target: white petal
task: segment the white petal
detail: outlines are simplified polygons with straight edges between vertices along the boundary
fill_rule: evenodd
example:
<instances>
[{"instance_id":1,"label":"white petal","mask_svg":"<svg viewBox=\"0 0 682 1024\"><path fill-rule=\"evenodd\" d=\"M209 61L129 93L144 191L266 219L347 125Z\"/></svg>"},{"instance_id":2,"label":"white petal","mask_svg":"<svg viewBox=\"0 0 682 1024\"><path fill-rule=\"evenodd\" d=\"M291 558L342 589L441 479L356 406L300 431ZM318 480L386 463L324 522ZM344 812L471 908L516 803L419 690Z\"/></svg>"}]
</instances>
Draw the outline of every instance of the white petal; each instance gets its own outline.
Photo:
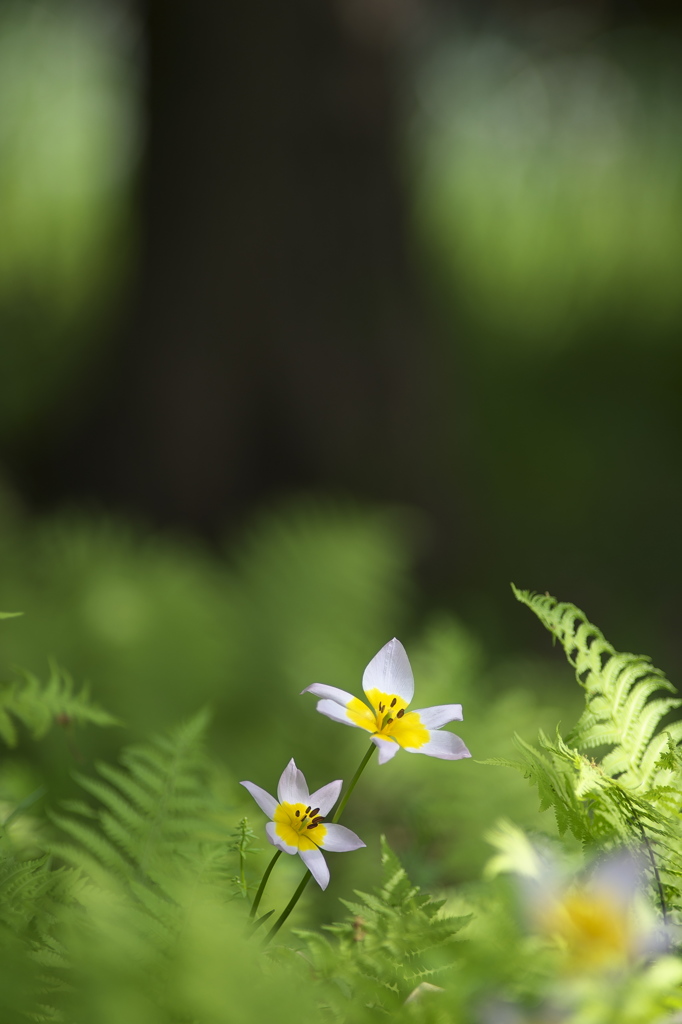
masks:
<instances>
[{"instance_id":1,"label":"white petal","mask_svg":"<svg viewBox=\"0 0 682 1024\"><path fill-rule=\"evenodd\" d=\"M611 853L602 861L598 865L590 876L589 890L601 896L606 895L623 911L633 900L642 882L644 863L630 851L622 851L618 853Z\"/></svg>"},{"instance_id":2,"label":"white petal","mask_svg":"<svg viewBox=\"0 0 682 1024\"><path fill-rule=\"evenodd\" d=\"M391 740L387 740L378 736L372 736L371 740L378 748L378 763L381 765L393 758L400 748L398 742Z\"/></svg>"},{"instance_id":3,"label":"white petal","mask_svg":"<svg viewBox=\"0 0 682 1024\"><path fill-rule=\"evenodd\" d=\"M279 781L278 788L278 799L280 803L284 802L293 803L302 803L307 804L308 800L308 789L305 778L300 770L297 769L294 759L292 758L282 774Z\"/></svg>"},{"instance_id":4,"label":"white petal","mask_svg":"<svg viewBox=\"0 0 682 1024\"><path fill-rule=\"evenodd\" d=\"M341 689L331 686L319 683L315 683L305 688L301 693L301 695L309 692L319 697L327 698L345 707L351 701L355 699L353 695Z\"/></svg>"},{"instance_id":5,"label":"white petal","mask_svg":"<svg viewBox=\"0 0 682 1024\"><path fill-rule=\"evenodd\" d=\"M337 722L354 727L361 728L357 723L351 721L345 708L331 700L324 699L317 702L317 711Z\"/></svg>"},{"instance_id":6,"label":"white petal","mask_svg":"<svg viewBox=\"0 0 682 1024\"><path fill-rule=\"evenodd\" d=\"M317 790L308 797L308 802L312 808L318 807L318 813L325 818L338 799L342 788L343 780L336 780Z\"/></svg>"},{"instance_id":7,"label":"white petal","mask_svg":"<svg viewBox=\"0 0 682 1024\"><path fill-rule=\"evenodd\" d=\"M404 700L407 705L411 702L414 692L414 678L408 658L404 648L400 641L394 638L381 649L370 662L364 671L362 685L365 692L376 689L383 693L396 696Z\"/></svg>"},{"instance_id":8,"label":"white petal","mask_svg":"<svg viewBox=\"0 0 682 1024\"><path fill-rule=\"evenodd\" d=\"M452 733L443 731L432 731L428 742L417 748L404 748L409 752L424 754L442 759L455 760L472 756L461 738Z\"/></svg>"},{"instance_id":9,"label":"white petal","mask_svg":"<svg viewBox=\"0 0 682 1024\"><path fill-rule=\"evenodd\" d=\"M297 847L291 845L285 842L281 837L277 835L275 823L271 821L266 824L265 829L270 843L282 851L291 854L295 854L299 852Z\"/></svg>"},{"instance_id":10,"label":"white petal","mask_svg":"<svg viewBox=\"0 0 682 1024\"><path fill-rule=\"evenodd\" d=\"M346 852L365 847L366 844L351 830L343 826L336 824L325 824L326 833L320 845L323 849L332 852Z\"/></svg>"},{"instance_id":11,"label":"white petal","mask_svg":"<svg viewBox=\"0 0 682 1024\"><path fill-rule=\"evenodd\" d=\"M302 859L315 880L323 890L327 888L330 877L329 870L325 860L322 854L318 848L307 850L300 850L299 852Z\"/></svg>"},{"instance_id":12,"label":"white petal","mask_svg":"<svg viewBox=\"0 0 682 1024\"><path fill-rule=\"evenodd\" d=\"M242 781L240 784L245 787L268 817L272 819L275 811L278 805L278 801L263 789L255 784L248 781Z\"/></svg>"},{"instance_id":13,"label":"white petal","mask_svg":"<svg viewBox=\"0 0 682 1024\"><path fill-rule=\"evenodd\" d=\"M435 706L428 708L416 710L415 713L419 714L422 724L428 729L439 729L444 725L456 720L461 721L463 717L461 704L448 704Z\"/></svg>"}]
</instances>

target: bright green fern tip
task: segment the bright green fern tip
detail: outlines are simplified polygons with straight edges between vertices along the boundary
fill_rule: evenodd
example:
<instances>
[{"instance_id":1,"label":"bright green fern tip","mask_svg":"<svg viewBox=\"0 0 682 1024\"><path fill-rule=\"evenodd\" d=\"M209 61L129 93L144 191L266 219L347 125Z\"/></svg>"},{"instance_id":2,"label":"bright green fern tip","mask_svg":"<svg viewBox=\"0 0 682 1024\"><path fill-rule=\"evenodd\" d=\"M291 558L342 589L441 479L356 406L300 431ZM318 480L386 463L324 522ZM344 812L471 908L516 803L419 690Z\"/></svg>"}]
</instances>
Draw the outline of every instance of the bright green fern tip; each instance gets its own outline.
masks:
<instances>
[{"instance_id":1,"label":"bright green fern tip","mask_svg":"<svg viewBox=\"0 0 682 1024\"><path fill-rule=\"evenodd\" d=\"M585 708L578 722L565 739L558 733L554 739L539 735L539 750L519 740L523 760L522 771L538 789L542 809L553 807L560 835L569 831L586 845L646 845L652 866L657 862L656 882L659 893L667 892L670 905L682 905L682 871L680 811L682 784L682 721L675 721L661 728L664 718L682 702L669 694L676 689L646 656L618 652L577 606L512 586L515 597L533 611L555 639L559 641L585 695Z\"/></svg>"},{"instance_id":2,"label":"bright green fern tip","mask_svg":"<svg viewBox=\"0 0 682 1024\"><path fill-rule=\"evenodd\" d=\"M586 706L580 719L566 740L578 749L611 748L601 762L602 770L628 788L639 792L659 783L660 758L669 745L669 737L677 743L682 737L682 722L672 723L665 732L657 732L663 718L682 701L662 694L676 691L662 671L654 667L648 657L618 652L575 604L559 601L547 594L540 595L514 588L515 597L532 610L563 647L569 663L574 667L578 683L585 690Z\"/></svg>"}]
</instances>

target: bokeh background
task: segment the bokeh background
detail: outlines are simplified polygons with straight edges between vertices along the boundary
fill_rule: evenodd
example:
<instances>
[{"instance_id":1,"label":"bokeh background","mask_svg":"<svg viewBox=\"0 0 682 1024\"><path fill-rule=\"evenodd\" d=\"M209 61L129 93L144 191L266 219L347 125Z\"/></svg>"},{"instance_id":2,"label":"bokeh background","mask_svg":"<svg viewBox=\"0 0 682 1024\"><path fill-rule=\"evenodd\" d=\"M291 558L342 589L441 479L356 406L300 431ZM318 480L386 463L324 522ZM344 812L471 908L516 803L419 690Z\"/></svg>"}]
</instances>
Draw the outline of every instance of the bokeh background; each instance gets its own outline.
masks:
<instances>
[{"instance_id":1,"label":"bokeh background","mask_svg":"<svg viewBox=\"0 0 682 1024\"><path fill-rule=\"evenodd\" d=\"M0 608L26 613L1 625L0 670L6 679L17 664L44 677L52 656L126 724L72 748L57 733L40 749L21 743L5 799L43 780L53 801L69 790L73 761L114 755L123 743L169 726L208 703L229 812L252 813L235 781L246 777L269 789L292 754L315 786L352 771L365 749L361 734L322 719L299 691L314 680L356 690L366 661L395 634L412 656L422 704L463 701L467 720L459 729L477 758L509 756L514 728L527 737L575 714L580 695L542 629L512 598L509 581L580 604L618 648L648 652L673 680L680 679L682 291L682 25L677 4L595 0L558 4L536 0L257 0L239 5L196 0L0 0ZM480 833L502 813L536 825L536 800L520 780L483 765L404 757L369 775L353 821L365 838L385 830L420 882L442 886L478 875L485 847ZM363 876L378 860L364 850L338 873Z\"/></svg>"}]
</instances>

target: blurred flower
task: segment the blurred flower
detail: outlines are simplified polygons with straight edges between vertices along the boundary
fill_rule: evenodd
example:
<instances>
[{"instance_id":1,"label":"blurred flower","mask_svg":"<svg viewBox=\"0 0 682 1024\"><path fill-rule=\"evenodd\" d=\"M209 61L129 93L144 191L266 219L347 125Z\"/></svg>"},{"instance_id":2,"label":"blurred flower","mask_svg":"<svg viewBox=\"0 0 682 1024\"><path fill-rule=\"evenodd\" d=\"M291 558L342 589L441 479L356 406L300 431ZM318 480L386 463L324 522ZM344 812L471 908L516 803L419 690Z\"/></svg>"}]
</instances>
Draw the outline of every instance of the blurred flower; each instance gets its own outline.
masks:
<instances>
[{"instance_id":1,"label":"blurred flower","mask_svg":"<svg viewBox=\"0 0 682 1024\"><path fill-rule=\"evenodd\" d=\"M629 850L614 851L597 861L587 873L570 870L566 861L562 864L549 847L539 848L531 842L523 831L503 819L485 837L499 850L486 866L485 875L490 878L500 873L512 873L518 876L524 906L531 929L545 936L564 953L568 971L591 972L611 971L627 967L639 957L664 953L669 944L668 928L660 923L645 893L645 859Z\"/></svg>"},{"instance_id":2,"label":"blurred flower","mask_svg":"<svg viewBox=\"0 0 682 1024\"><path fill-rule=\"evenodd\" d=\"M249 781L240 782L253 797L259 806L272 820L265 825L269 842L283 852L300 855L306 866L323 890L329 883L329 870L321 851L346 852L366 846L356 834L346 827L336 824L324 823L324 819L338 799L342 786L342 780L335 780L310 795L304 775L296 766L292 758L279 779L276 799L260 787Z\"/></svg>"},{"instance_id":3,"label":"blurred flower","mask_svg":"<svg viewBox=\"0 0 682 1024\"><path fill-rule=\"evenodd\" d=\"M610 972L628 969L639 957L663 952L667 944L664 930L655 919L653 910L644 897L642 886L642 866L632 854L625 852L607 857L588 877L561 882L549 874L540 880L536 893L528 894L528 906L533 927L555 943L565 956L567 970L571 972Z\"/></svg>"},{"instance_id":4,"label":"blurred flower","mask_svg":"<svg viewBox=\"0 0 682 1024\"><path fill-rule=\"evenodd\" d=\"M322 698L317 705L317 710L335 721L371 732L371 741L379 748L379 763L383 764L394 756L400 747L410 752L417 752L443 759L455 760L472 756L463 741L452 733L439 731L446 723L463 718L461 704L441 705L405 713L414 694L414 678L404 646L395 637L382 648L366 667L361 684L372 708L349 693L335 687L317 683L310 685L304 690Z\"/></svg>"},{"instance_id":5,"label":"blurred flower","mask_svg":"<svg viewBox=\"0 0 682 1024\"><path fill-rule=\"evenodd\" d=\"M635 856L626 851L606 857L585 880L577 879L562 887L555 882L550 886L543 882L532 909L535 926L555 941L564 950L570 969L603 971L627 967L636 957L661 949L662 933L646 910L642 896L642 865Z\"/></svg>"}]
</instances>

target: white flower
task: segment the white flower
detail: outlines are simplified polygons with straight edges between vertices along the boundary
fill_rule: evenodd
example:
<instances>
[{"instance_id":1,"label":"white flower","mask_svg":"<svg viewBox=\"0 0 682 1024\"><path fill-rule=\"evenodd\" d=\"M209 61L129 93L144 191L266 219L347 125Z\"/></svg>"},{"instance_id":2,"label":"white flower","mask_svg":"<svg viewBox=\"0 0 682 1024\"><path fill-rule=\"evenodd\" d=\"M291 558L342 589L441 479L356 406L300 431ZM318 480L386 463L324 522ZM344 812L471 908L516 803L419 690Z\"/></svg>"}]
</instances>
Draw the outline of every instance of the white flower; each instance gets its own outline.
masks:
<instances>
[{"instance_id":1,"label":"white flower","mask_svg":"<svg viewBox=\"0 0 682 1024\"><path fill-rule=\"evenodd\" d=\"M523 831L505 820L485 836L500 851L486 866L485 875L489 877L508 872L518 874L522 903L530 927L550 940L564 955L566 968L571 972L610 972L627 967L638 957L663 952L672 937L667 926L658 924L644 892L646 857L628 850L612 851L587 871L576 873L553 856L550 849L537 849Z\"/></svg>"},{"instance_id":2,"label":"white flower","mask_svg":"<svg viewBox=\"0 0 682 1024\"><path fill-rule=\"evenodd\" d=\"M326 889L330 879L329 870L321 851L346 852L366 846L356 834L344 826L324 822L324 817L328 814L340 795L343 780L335 780L310 795L304 775L296 766L292 758L279 779L276 799L260 787L248 780L241 783L271 820L266 825L267 836L271 844L287 854L299 854L310 872L322 889Z\"/></svg>"},{"instance_id":3,"label":"white flower","mask_svg":"<svg viewBox=\"0 0 682 1024\"><path fill-rule=\"evenodd\" d=\"M564 952L570 969L586 971L607 971L626 967L639 956L663 951L667 942L666 929L656 924L652 909L643 896L644 860L628 851L612 853L596 866L588 877L565 880L562 885L547 869L538 880L537 891L533 892L526 887L528 908L535 927L555 941Z\"/></svg>"},{"instance_id":4,"label":"white flower","mask_svg":"<svg viewBox=\"0 0 682 1024\"><path fill-rule=\"evenodd\" d=\"M406 712L414 694L414 678L404 646L395 637L382 648L366 667L363 675L362 686L372 708L351 694L336 687L315 683L304 690L322 698L317 705L317 710L333 720L371 732L371 741L379 748L379 764L389 761L401 747L409 752L421 753L443 759L455 760L471 756L464 742L455 734L440 731L442 726L454 720L462 720L462 704L442 705Z\"/></svg>"}]
</instances>

